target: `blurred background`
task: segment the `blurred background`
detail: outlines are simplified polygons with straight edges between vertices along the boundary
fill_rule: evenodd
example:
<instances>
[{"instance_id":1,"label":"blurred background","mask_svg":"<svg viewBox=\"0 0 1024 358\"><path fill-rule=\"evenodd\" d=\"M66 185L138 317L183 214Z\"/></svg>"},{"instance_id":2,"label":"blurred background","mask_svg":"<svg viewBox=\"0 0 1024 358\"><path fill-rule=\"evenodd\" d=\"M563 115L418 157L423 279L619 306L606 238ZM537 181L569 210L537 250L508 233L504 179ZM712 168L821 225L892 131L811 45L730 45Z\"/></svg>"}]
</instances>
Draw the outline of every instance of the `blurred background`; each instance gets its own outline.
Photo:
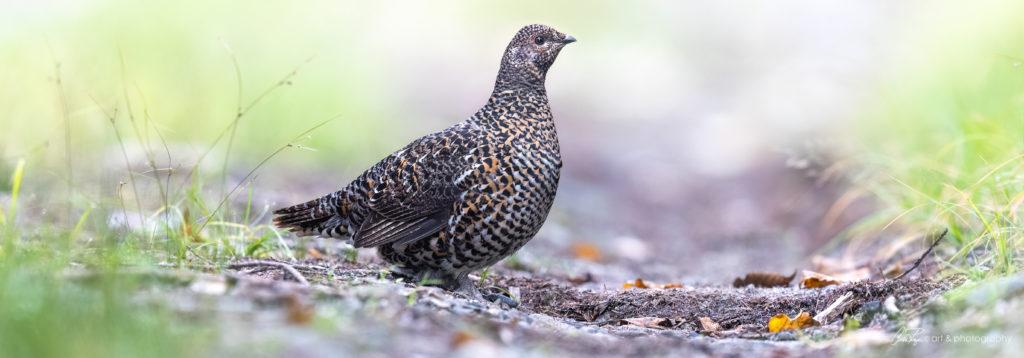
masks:
<instances>
[{"instance_id":1,"label":"blurred background","mask_svg":"<svg viewBox=\"0 0 1024 358\"><path fill-rule=\"evenodd\" d=\"M160 208L155 181L166 171L180 181L199 160L206 195L216 198L238 182L269 153L325 119L339 117L301 141L304 151L294 147L269 161L245 187L258 208L275 208L336 190L372 163L417 137L466 118L487 100L506 41L524 24L545 23L580 39L561 54L546 83L560 133L565 167L556 207L541 236L523 251L526 259L547 252L572 253L583 243L596 246L606 259L635 268L626 274L606 273L608 282L636 274L715 281L753 269L792 270L873 208L860 194L835 204L849 189L835 169L872 130L897 128L887 106L918 100L903 93L933 85L932 75L962 63L1014 63L1014 37L1001 32L1016 19L1003 2L977 2L968 7L952 2L898 2L792 1L579 3L536 1L487 2L439 1L415 3L336 1L204 2L58 1L5 1L0 10L0 154L6 174L20 157L29 162L24 215L40 222L62 222L61 202L72 201L72 219L87 207L120 201L131 211L151 212ZM128 192L125 157L138 182L137 193ZM157 173L147 169L146 148L155 148ZM540 267L560 264L558 257L534 259ZM779 255L796 261L788 264L764 263ZM111 210L109 223L132 220ZM703 257L684 266L678 257ZM233 130L228 130L239 112L245 112Z\"/></svg>"},{"instance_id":2,"label":"blurred background","mask_svg":"<svg viewBox=\"0 0 1024 358\"><path fill-rule=\"evenodd\" d=\"M1020 1L589 1L585 2L505 1L358 2L354 1L144 1L0 0L0 318L0 350L11 356L168 356L273 354L298 346L297 352L450 352L464 329L506 339L504 323L454 316L417 302L416 291L398 282L328 280L345 298L322 298L313 312L288 295L284 303L266 305L264 290L227 292L228 263L256 259L304 261L374 270L381 267L372 250L357 251L336 241L297 238L270 227L268 211L337 190L370 165L415 138L465 119L487 100L506 42L525 24L544 23L580 39L562 52L546 79L565 162L555 206L539 236L493 270L501 277L520 275L584 288L616 290L635 278L746 294L757 291L729 288L734 278L753 271L851 273L874 279L905 268L926 249L925 233L949 229L919 274L965 285L935 300L950 303L942 313L907 320L938 327L937 333L974 332L985 336L1001 326L1019 347L1024 331L1020 302L1005 304L983 288L987 279L1019 295L1024 252L1024 10ZM708 342L687 336L667 343L695 342L705 355ZM503 348L531 347L538 341L514 340ZM974 346L944 346L977 356ZM559 342L577 334L542 334ZM620 346L602 334L591 334L603 344ZM381 287L396 289L353 300Z\"/></svg>"}]
</instances>

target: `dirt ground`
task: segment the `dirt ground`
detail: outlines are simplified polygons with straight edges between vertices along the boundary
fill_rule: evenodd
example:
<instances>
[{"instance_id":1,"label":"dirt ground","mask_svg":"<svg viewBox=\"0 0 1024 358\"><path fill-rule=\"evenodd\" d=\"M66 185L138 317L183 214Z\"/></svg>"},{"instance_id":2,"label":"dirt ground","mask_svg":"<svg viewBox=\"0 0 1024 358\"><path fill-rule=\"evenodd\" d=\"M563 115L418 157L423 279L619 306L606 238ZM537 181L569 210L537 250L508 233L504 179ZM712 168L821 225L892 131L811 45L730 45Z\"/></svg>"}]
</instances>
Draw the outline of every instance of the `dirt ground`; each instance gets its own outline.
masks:
<instances>
[{"instance_id":1,"label":"dirt ground","mask_svg":"<svg viewBox=\"0 0 1024 358\"><path fill-rule=\"evenodd\" d=\"M494 274L481 282L482 287L500 286L522 302L518 308L470 300L433 287L418 286L396 280L380 265L310 259L293 265L310 284L300 284L275 266L259 265L217 273L178 272L173 275L182 283L169 299L183 313L219 322L222 342L218 346L227 354L262 352L270 356L320 356L338 353L355 356L457 355L462 356L504 355L613 356L677 356L681 354L702 356L797 355L827 356L836 353L835 341L841 330L844 315L874 316L863 323L869 332L894 332L897 312L887 311L885 300L892 300L901 312L922 308L937 293L949 287L923 278L847 284L818 289L704 286L664 289L582 289L567 280L519 272ZM797 332L768 333L765 323L776 313L820 312L848 293L849 298L816 326ZM709 328L700 322L706 316L718 326Z\"/></svg>"},{"instance_id":2,"label":"dirt ground","mask_svg":"<svg viewBox=\"0 0 1024 358\"><path fill-rule=\"evenodd\" d=\"M302 283L277 264L260 264L244 259L226 269L188 268L170 274L184 277L171 296L149 297L172 302L181 313L215 320L220 326L219 353L300 356L486 356L490 355L583 356L829 356L854 349L891 349L894 336L906 318L913 317L954 284L950 280L932 281L929 264L901 280L878 279L811 289L797 287L797 280L778 288L732 287L732 280L755 270L787 273L812 267L812 257L838 255L842 246L827 246L830 237L868 211L871 203L857 202L837 212L832 206L843 192L841 186L784 166L773 162L732 178L692 179L678 195L686 201L659 201L659 196L644 196L625 179L620 192L588 191L587 187L616 185L606 176L572 174L546 227L523 251L480 276L480 287L504 292L521 303L517 308L470 300L433 287L419 286L394 277L370 249L349 256L350 246L335 240L316 239L302 243L322 254L320 258L290 263L309 284ZM776 314L797 315L800 311L817 315L818 325L797 331L768 333L767 321ZM679 288L625 289L623 284L639 278L656 283L679 283ZM856 317L862 327L856 334L840 335L846 317ZM267 200L292 200L283 196Z\"/></svg>"}]
</instances>

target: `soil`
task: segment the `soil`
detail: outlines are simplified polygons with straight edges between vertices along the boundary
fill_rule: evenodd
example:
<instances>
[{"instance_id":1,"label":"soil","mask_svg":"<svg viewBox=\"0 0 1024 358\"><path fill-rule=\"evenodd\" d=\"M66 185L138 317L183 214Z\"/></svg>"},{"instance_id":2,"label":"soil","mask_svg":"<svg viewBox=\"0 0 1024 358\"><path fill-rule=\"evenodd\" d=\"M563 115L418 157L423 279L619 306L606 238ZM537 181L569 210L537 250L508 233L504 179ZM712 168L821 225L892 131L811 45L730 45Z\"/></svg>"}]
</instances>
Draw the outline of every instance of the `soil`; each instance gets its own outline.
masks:
<instances>
[{"instance_id":1,"label":"soil","mask_svg":"<svg viewBox=\"0 0 1024 358\"><path fill-rule=\"evenodd\" d=\"M900 311L912 311L926 305L931 297L950 286L923 278L852 283L815 289L705 286L662 289L580 289L574 283L554 277L517 272L495 274L479 282L484 287L501 287L522 303L517 308L465 298L437 288L406 283L388 274L384 266L325 260L309 260L293 264L311 284L301 285L275 266L256 266L210 274L179 270L176 282L188 282L173 291L169 299L181 313L218 321L223 341L217 346L226 354L250 354L252 349L276 341L265 351L268 355L321 356L340 352L370 356L530 354L567 356L673 356L794 355L829 356L836 352L832 343L842 330L843 317L869 314L877 316L867 323L885 331L893 329L893 316L882 308L884 300L893 300ZM820 312L849 292L850 298L817 326L798 331L767 332L767 319L778 313ZM700 320L708 317L718 325L710 330Z\"/></svg>"},{"instance_id":2,"label":"soil","mask_svg":"<svg viewBox=\"0 0 1024 358\"><path fill-rule=\"evenodd\" d=\"M857 317L870 347L888 346L903 320L919 314L938 294L952 287L951 280L933 281L927 264L900 281L875 277L863 281L812 289L798 288L798 279L785 288L731 287L734 279L750 272L767 271L787 274L814 266L813 257L843 256L845 264L871 261L830 244L829 239L871 210L871 202L856 200L837 208L836 203L845 192L840 183L784 167L782 158L770 157L765 164L728 178L706 178L669 173L672 178L684 177L668 201L634 180L587 172L600 167L610 171L625 163L592 163L569 171L552 214L541 233L519 253L483 274L479 287L509 294L520 303L518 307L472 300L432 287L415 285L392 276L372 250L360 250L354 258L342 259L352 248L336 240L289 241L300 250L311 247L324 254L320 259L290 262L311 284L306 287L278 267L260 265L230 269L188 270L190 284L178 287L170 299L183 314L214 318L221 336L216 353L300 356L348 355L355 356L487 356L491 355L598 356L831 356L851 344L838 345L846 318ZM796 331L768 332L767 321L777 314L819 313L846 297L814 326ZM333 189L311 181L299 193L265 194L269 207ZM625 289L623 283L639 278L652 282L679 283L681 288ZM910 257L916 252L911 248L898 254Z\"/></svg>"},{"instance_id":3,"label":"soil","mask_svg":"<svg viewBox=\"0 0 1024 358\"><path fill-rule=\"evenodd\" d=\"M894 334L953 284L950 280L932 281L933 268L926 264L905 279L893 280L875 276L863 281L812 289L798 288L799 277L786 288L731 287L734 279L751 272L789 273L816 267L815 257L836 258L841 265L868 265L875 273L881 268L861 251L852 254L829 240L872 210L872 203L863 199L843 202L844 184L804 169L785 168L785 158L767 155L762 164L728 177L703 177L665 169L663 178L614 176L607 172L626 172L631 163L610 161L601 155L567 170L554 208L542 231L523 250L480 275L481 289L507 293L520 303L518 307L467 299L435 287L420 286L393 276L372 250L355 250L338 240L287 238L293 252L316 249L320 258L295 261L275 256L260 259L288 262L310 283L304 285L275 265L182 267L138 274L162 277L139 294L139 301L169 304L179 315L215 326L214 356L494 356L830 356L850 349L843 327L851 316L862 326L856 347L891 347ZM336 182L269 177L258 186L281 189L258 192L254 201L271 208L334 190ZM795 331L768 333L767 320L776 315L818 314L836 304L815 326ZM680 284L680 288L625 289L623 284L639 278L651 282ZM914 259L921 248L910 246L894 255ZM658 181L670 193L651 193L651 181ZM302 178L333 177L312 173Z\"/></svg>"}]
</instances>

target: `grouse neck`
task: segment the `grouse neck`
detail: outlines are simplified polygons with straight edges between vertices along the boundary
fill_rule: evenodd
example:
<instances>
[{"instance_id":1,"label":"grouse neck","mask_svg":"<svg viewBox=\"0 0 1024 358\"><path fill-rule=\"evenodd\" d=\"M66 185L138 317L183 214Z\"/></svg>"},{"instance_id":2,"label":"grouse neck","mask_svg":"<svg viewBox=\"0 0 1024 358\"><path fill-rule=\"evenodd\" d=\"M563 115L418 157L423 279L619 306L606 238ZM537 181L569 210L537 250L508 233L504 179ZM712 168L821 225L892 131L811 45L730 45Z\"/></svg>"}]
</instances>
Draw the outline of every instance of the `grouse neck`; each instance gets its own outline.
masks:
<instances>
[{"instance_id":1,"label":"grouse neck","mask_svg":"<svg viewBox=\"0 0 1024 358\"><path fill-rule=\"evenodd\" d=\"M544 93L532 90L511 89L502 91L497 91L489 98L487 103L470 119L484 127L505 132L510 128L514 128L536 132L555 129L547 97Z\"/></svg>"},{"instance_id":2,"label":"grouse neck","mask_svg":"<svg viewBox=\"0 0 1024 358\"><path fill-rule=\"evenodd\" d=\"M509 107L521 105L523 101L538 105L546 106L548 103L546 92L543 87L538 89L534 88L525 88L521 87L515 88L500 88L496 87L488 100L488 105L496 107Z\"/></svg>"},{"instance_id":3,"label":"grouse neck","mask_svg":"<svg viewBox=\"0 0 1024 358\"><path fill-rule=\"evenodd\" d=\"M545 84L546 73L538 69L526 68L511 68L507 65L503 65L500 69L496 79L493 94L506 93L512 92L523 94L531 93L535 94L546 95Z\"/></svg>"}]
</instances>

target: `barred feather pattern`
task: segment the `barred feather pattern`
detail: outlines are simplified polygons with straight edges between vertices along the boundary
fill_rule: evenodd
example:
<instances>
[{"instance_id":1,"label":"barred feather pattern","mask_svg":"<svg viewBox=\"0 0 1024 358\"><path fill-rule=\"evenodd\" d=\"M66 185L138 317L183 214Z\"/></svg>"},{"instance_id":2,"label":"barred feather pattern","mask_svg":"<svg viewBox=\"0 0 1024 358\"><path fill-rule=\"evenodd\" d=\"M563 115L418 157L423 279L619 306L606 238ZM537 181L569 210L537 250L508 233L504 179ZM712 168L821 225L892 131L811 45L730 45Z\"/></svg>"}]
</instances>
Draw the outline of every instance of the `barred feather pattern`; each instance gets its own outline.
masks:
<instances>
[{"instance_id":1,"label":"barred feather pattern","mask_svg":"<svg viewBox=\"0 0 1024 358\"><path fill-rule=\"evenodd\" d=\"M376 247L383 259L411 273L427 273L457 281L473 271L487 267L514 253L534 237L546 219L555 197L562 163L557 135L544 84L547 72L561 48L574 39L544 25L529 25L518 32L506 50L494 89L486 104L468 119L418 139L380 161L341 190L304 203L275 211L275 224L299 234L351 239L356 247Z\"/></svg>"}]
</instances>

